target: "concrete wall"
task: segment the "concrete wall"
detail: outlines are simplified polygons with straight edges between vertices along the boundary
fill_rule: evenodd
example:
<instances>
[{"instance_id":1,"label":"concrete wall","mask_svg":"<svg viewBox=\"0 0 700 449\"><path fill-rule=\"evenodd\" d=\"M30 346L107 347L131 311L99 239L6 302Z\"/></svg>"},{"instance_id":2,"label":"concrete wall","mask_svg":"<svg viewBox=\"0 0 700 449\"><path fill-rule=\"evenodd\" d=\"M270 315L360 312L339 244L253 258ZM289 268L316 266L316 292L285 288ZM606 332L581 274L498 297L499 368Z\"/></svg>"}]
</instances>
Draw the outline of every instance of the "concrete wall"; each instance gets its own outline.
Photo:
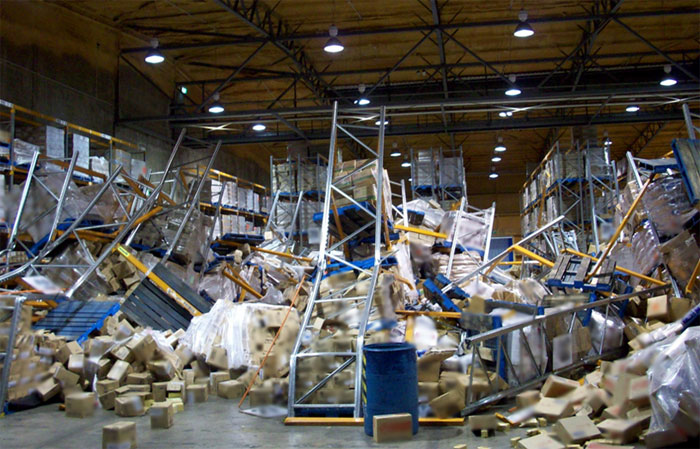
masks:
<instances>
[{"instance_id":1,"label":"concrete wall","mask_svg":"<svg viewBox=\"0 0 700 449\"><path fill-rule=\"evenodd\" d=\"M154 79L160 90L119 57L119 49L125 41L132 45L143 45L142 41L123 35L109 27L46 2L11 2L0 7L0 98L54 117L132 142L145 149L145 159L149 167L156 171L163 168L172 148L172 136L165 122L140 125L140 129L115 125L116 118L168 114L170 100L166 94L174 89L173 68L165 65L155 68L137 62L133 64ZM245 155L246 148L222 149L214 168L266 185L270 182L265 159ZM177 162L182 163L206 156L207 150L188 150L180 152Z\"/></svg>"}]
</instances>

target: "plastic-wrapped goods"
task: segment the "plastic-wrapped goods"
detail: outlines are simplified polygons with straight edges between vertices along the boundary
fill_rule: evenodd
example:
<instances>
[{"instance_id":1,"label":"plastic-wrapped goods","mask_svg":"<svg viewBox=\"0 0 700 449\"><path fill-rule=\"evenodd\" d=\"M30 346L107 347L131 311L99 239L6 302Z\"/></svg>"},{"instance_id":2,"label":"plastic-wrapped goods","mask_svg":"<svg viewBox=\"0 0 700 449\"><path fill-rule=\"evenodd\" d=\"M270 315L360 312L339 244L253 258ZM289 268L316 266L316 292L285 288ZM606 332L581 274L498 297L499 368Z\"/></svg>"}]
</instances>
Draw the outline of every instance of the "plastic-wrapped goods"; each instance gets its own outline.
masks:
<instances>
[{"instance_id":1,"label":"plastic-wrapped goods","mask_svg":"<svg viewBox=\"0 0 700 449\"><path fill-rule=\"evenodd\" d=\"M269 344L269 338L274 336L286 313L287 307L248 302L242 303L235 303L225 300L218 300L209 312L193 318L185 334L179 341L191 349L196 356L208 357L214 347L219 347L226 350L229 370L255 366L259 364ZM290 351L300 326L297 310L291 311L276 344L277 349Z\"/></svg>"},{"instance_id":2,"label":"plastic-wrapped goods","mask_svg":"<svg viewBox=\"0 0 700 449\"><path fill-rule=\"evenodd\" d=\"M292 192L296 192L295 177L294 162L275 163L272 167L272 191L280 191L289 193Z\"/></svg>"},{"instance_id":3,"label":"plastic-wrapped goods","mask_svg":"<svg viewBox=\"0 0 700 449\"><path fill-rule=\"evenodd\" d=\"M430 186L438 184L435 178L436 170L436 165L435 155L432 149L429 150L420 150L416 152L416 156L413 163L415 168L414 179L412 183L415 186Z\"/></svg>"},{"instance_id":4,"label":"plastic-wrapped goods","mask_svg":"<svg viewBox=\"0 0 700 449\"><path fill-rule=\"evenodd\" d=\"M675 175L664 177L652 182L642 200L650 218L653 222L661 239L674 236L683 230L683 226L696 212L691 206L688 199L683 182L679 175Z\"/></svg>"},{"instance_id":5,"label":"plastic-wrapped goods","mask_svg":"<svg viewBox=\"0 0 700 449\"><path fill-rule=\"evenodd\" d=\"M197 290L199 292L204 291L211 298L215 300L223 299L231 301L235 301L238 296L239 288L235 283L228 278L224 276L219 272L211 273L204 276L199 283Z\"/></svg>"},{"instance_id":6,"label":"plastic-wrapped goods","mask_svg":"<svg viewBox=\"0 0 700 449\"><path fill-rule=\"evenodd\" d=\"M694 237L687 231L683 231L675 237L661 244L660 249L669 268L674 277L682 287L686 286L700 257L700 251Z\"/></svg>"},{"instance_id":7,"label":"plastic-wrapped goods","mask_svg":"<svg viewBox=\"0 0 700 449\"><path fill-rule=\"evenodd\" d=\"M482 262L482 259L479 253L472 251L461 253L455 253L451 272L448 276L447 269L450 255L438 253L433 255L433 260L437 262L438 266L438 273L446 276L451 279L459 279L477 269Z\"/></svg>"},{"instance_id":8,"label":"plastic-wrapped goods","mask_svg":"<svg viewBox=\"0 0 700 449\"><path fill-rule=\"evenodd\" d=\"M488 221L471 213L460 213L461 217L459 223L455 227L455 220L459 211L451 211L444 214L440 227L440 232L448 236L446 241L451 242L455 242L466 249L474 250L484 252L488 231ZM456 231L458 235L455 238L454 234Z\"/></svg>"},{"instance_id":9,"label":"plastic-wrapped goods","mask_svg":"<svg viewBox=\"0 0 700 449\"><path fill-rule=\"evenodd\" d=\"M440 184L444 187L448 186L451 187L459 187L463 185L464 179L464 171L462 165L462 159L457 157L453 158L444 158L440 167Z\"/></svg>"},{"instance_id":10,"label":"plastic-wrapped goods","mask_svg":"<svg viewBox=\"0 0 700 449\"><path fill-rule=\"evenodd\" d=\"M636 231L632 236L630 240L630 245L633 253L634 261L634 268L630 267L626 267L643 274L649 274L661 261L661 255L654 239L649 222L645 221Z\"/></svg>"},{"instance_id":11,"label":"plastic-wrapped goods","mask_svg":"<svg viewBox=\"0 0 700 449\"><path fill-rule=\"evenodd\" d=\"M648 448L665 447L681 443L697 437L700 433L700 327L687 328L678 338L671 338L658 344L658 354L648 372L649 388L651 396L652 414L649 431L645 439Z\"/></svg>"},{"instance_id":12,"label":"plastic-wrapped goods","mask_svg":"<svg viewBox=\"0 0 700 449\"><path fill-rule=\"evenodd\" d=\"M548 359L545 333L541 326L528 326L522 329L522 333L518 332L511 332L506 335L506 341L509 358L520 382L524 382L538 376L538 371L535 365L536 362L542 372L547 365ZM503 325L504 327L532 319L531 315L516 312L502 315ZM522 339L523 333L524 334L530 349L529 352L525 343ZM509 382L516 383L515 376L509 376ZM533 357L529 356L531 351Z\"/></svg>"},{"instance_id":13,"label":"plastic-wrapped goods","mask_svg":"<svg viewBox=\"0 0 700 449\"><path fill-rule=\"evenodd\" d=\"M621 318L616 315L615 310L611 308L606 321L605 314L593 309L589 326L591 336L592 350L597 353L601 348L602 343L602 352L606 352L618 348L622 346L624 342L624 335L623 330L625 325Z\"/></svg>"},{"instance_id":14,"label":"plastic-wrapped goods","mask_svg":"<svg viewBox=\"0 0 700 449\"><path fill-rule=\"evenodd\" d=\"M28 164L31 162L34 152L41 152L41 147L22 140L17 138L13 139L13 152L14 162L19 165Z\"/></svg>"}]
</instances>

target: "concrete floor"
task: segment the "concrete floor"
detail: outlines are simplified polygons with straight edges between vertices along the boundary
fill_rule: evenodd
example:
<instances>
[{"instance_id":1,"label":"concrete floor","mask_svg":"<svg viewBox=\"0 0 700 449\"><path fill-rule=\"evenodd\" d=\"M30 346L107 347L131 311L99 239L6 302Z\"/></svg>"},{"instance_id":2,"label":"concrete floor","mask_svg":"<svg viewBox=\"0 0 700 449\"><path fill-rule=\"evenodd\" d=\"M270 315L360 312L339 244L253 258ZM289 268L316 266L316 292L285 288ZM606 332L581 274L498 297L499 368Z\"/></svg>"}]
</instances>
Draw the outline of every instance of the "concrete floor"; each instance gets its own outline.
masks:
<instances>
[{"instance_id":1,"label":"concrete floor","mask_svg":"<svg viewBox=\"0 0 700 449\"><path fill-rule=\"evenodd\" d=\"M94 417L84 419L68 418L58 408L58 404L46 405L30 410L15 413L0 419L0 449L49 449L101 448L101 426L123 420L136 421L139 448L274 448L355 448L378 447L386 448L399 447L408 449L427 448L451 448L458 444L467 443L469 449L475 449L480 446L497 449L510 447L509 439L515 436L525 436L525 429L516 429L484 439L473 435L466 426L452 427L422 427L410 442L375 444L372 439L364 434L362 427L285 427L280 419L267 419L250 416L239 412L236 401L212 397L207 403L188 405L184 412L175 415L175 423L172 428L150 430L150 417L126 418L118 417L111 411L96 410Z\"/></svg>"}]
</instances>

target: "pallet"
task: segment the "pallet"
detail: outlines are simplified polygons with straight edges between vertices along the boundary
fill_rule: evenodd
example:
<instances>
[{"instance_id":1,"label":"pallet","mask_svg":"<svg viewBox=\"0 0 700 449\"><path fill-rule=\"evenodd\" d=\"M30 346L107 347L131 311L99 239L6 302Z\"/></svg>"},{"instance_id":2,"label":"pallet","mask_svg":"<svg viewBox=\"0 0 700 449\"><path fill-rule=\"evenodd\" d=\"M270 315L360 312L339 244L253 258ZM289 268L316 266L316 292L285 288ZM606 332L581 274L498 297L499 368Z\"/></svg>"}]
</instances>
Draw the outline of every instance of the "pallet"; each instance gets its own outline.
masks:
<instances>
[{"instance_id":1,"label":"pallet","mask_svg":"<svg viewBox=\"0 0 700 449\"><path fill-rule=\"evenodd\" d=\"M561 288L571 288L580 289L586 291L610 291L614 283L616 263L611 260L606 260L597 274L587 281L589 271L593 268L592 259L588 258L577 258L570 254L564 254L557 257L557 259L545 282L546 286Z\"/></svg>"},{"instance_id":2,"label":"pallet","mask_svg":"<svg viewBox=\"0 0 700 449\"><path fill-rule=\"evenodd\" d=\"M54 309L50 310L46 316L33 325L34 329L48 330L59 336L63 336L71 340L76 340L79 344L87 339L91 332L101 329L107 317L115 314L120 308L119 301L89 301L67 300L59 303Z\"/></svg>"}]
</instances>

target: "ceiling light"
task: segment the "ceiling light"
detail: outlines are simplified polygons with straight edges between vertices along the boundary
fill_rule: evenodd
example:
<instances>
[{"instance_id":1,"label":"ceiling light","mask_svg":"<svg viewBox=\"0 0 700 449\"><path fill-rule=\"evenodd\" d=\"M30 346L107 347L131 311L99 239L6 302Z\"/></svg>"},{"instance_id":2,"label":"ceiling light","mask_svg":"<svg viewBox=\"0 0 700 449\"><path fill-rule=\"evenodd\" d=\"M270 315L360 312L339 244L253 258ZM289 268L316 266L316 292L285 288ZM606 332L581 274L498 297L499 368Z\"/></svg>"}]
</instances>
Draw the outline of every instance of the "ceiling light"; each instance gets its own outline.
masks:
<instances>
[{"instance_id":1,"label":"ceiling light","mask_svg":"<svg viewBox=\"0 0 700 449\"><path fill-rule=\"evenodd\" d=\"M499 162L503 159L499 156L493 156L491 160L493 162Z\"/></svg>"},{"instance_id":2,"label":"ceiling light","mask_svg":"<svg viewBox=\"0 0 700 449\"><path fill-rule=\"evenodd\" d=\"M494 172L493 172L489 174L489 178L491 179L495 179L499 177L498 173Z\"/></svg>"},{"instance_id":3,"label":"ceiling light","mask_svg":"<svg viewBox=\"0 0 700 449\"><path fill-rule=\"evenodd\" d=\"M179 89L182 94L185 95L188 93L188 90L186 86L180 86L180 88Z\"/></svg>"},{"instance_id":4,"label":"ceiling light","mask_svg":"<svg viewBox=\"0 0 700 449\"><path fill-rule=\"evenodd\" d=\"M391 157L399 157L403 154L399 151L395 150L396 151L392 151L390 154Z\"/></svg>"},{"instance_id":5,"label":"ceiling light","mask_svg":"<svg viewBox=\"0 0 700 449\"><path fill-rule=\"evenodd\" d=\"M329 29L329 33L330 37L324 47L324 51L331 53L338 53L343 51L344 47L340 41L337 37L338 33L338 29L335 25L331 25Z\"/></svg>"},{"instance_id":6,"label":"ceiling light","mask_svg":"<svg viewBox=\"0 0 700 449\"><path fill-rule=\"evenodd\" d=\"M409 168L411 165L410 161L409 161L408 157L405 157L402 163L401 162L401 167L405 168Z\"/></svg>"},{"instance_id":7,"label":"ceiling light","mask_svg":"<svg viewBox=\"0 0 700 449\"><path fill-rule=\"evenodd\" d=\"M398 148L398 146L397 142L393 142L392 144L392 148L393 148L390 154L391 157L399 157L401 156L401 152Z\"/></svg>"},{"instance_id":8,"label":"ceiling light","mask_svg":"<svg viewBox=\"0 0 700 449\"><path fill-rule=\"evenodd\" d=\"M209 106L208 111L215 114L221 113L224 111L224 107L219 101L220 97L219 93L215 93L214 98L213 96L214 102Z\"/></svg>"},{"instance_id":9,"label":"ceiling light","mask_svg":"<svg viewBox=\"0 0 700 449\"><path fill-rule=\"evenodd\" d=\"M534 30L530 25L527 20L528 16L527 12L523 9L521 9L518 15L520 22L516 27L513 33L515 37L524 38L530 37L530 36L534 35Z\"/></svg>"},{"instance_id":10,"label":"ceiling light","mask_svg":"<svg viewBox=\"0 0 700 449\"><path fill-rule=\"evenodd\" d=\"M375 121L375 125L378 126L380 125L380 119L378 119ZM385 126L389 125L389 121L386 119L385 118L384 124Z\"/></svg>"},{"instance_id":11,"label":"ceiling light","mask_svg":"<svg viewBox=\"0 0 700 449\"><path fill-rule=\"evenodd\" d=\"M506 111L502 111L498 113L499 117L504 118L508 117L507 113Z\"/></svg>"},{"instance_id":12,"label":"ceiling light","mask_svg":"<svg viewBox=\"0 0 700 449\"><path fill-rule=\"evenodd\" d=\"M507 111L506 114L507 117L511 117L513 116L513 112L511 111Z\"/></svg>"},{"instance_id":13,"label":"ceiling light","mask_svg":"<svg viewBox=\"0 0 700 449\"><path fill-rule=\"evenodd\" d=\"M408 178L408 181L411 182L412 182L412 178Z\"/></svg>"},{"instance_id":14,"label":"ceiling light","mask_svg":"<svg viewBox=\"0 0 700 449\"><path fill-rule=\"evenodd\" d=\"M632 113L637 112L640 110L640 107L636 105L630 105L626 107L626 112Z\"/></svg>"},{"instance_id":15,"label":"ceiling light","mask_svg":"<svg viewBox=\"0 0 700 449\"><path fill-rule=\"evenodd\" d=\"M671 75L671 66L672 65L668 64L664 66L664 70L665 74L660 83L661 86L668 87L673 86L677 84L677 80Z\"/></svg>"},{"instance_id":16,"label":"ceiling light","mask_svg":"<svg viewBox=\"0 0 700 449\"><path fill-rule=\"evenodd\" d=\"M254 131L259 132L263 131L266 129L266 125L262 123L257 123L253 125L252 128Z\"/></svg>"},{"instance_id":17,"label":"ceiling light","mask_svg":"<svg viewBox=\"0 0 700 449\"><path fill-rule=\"evenodd\" d=\"M144 59L146 63L153 64L157 64L162 63L165 59L162 53L158 50L159 42L157 39L152 39L150 43L152 48L148 52Z\"/></svg>"},{"instance_id":18,"label":"ceiling light","mask_svg":"<svg viewBox=\"0 0 700 449\"><path fill-rule=\"evenodd\" d=\"M370 100L368 98L362 97L354 101L354 103L360 106L364 106L370 104Z\"/></svg>"},{"instance_id":19,"label":"ceiling light","mask_svg":"<svg viewBox=\"0 0 700 449\"><path fill-rule=\"evenodd\" d=\"M610 140L607 130L604 133L604 146L609 146L612 144L612 140Z\"/></svg>"},{"instance_id":20,"label":"ceiling light","mask_svg":"<svg viewBox=\"0 0 700 449\"><path fill-rule=\"evenodd\" d=\"M521 94L521 90L515 85L516 78L515 75L510 75L509 77L510 87L504 93L508 96L516 96Z\"/></svg>"},{"instance_id":21,"label":"ceiling light","mask_svg":"<svg viewBox=\"0 0 700 449\"><path fill-rule=\"evenodd\" d=\"M497 144L494 148L494 151L497 152L504 152L506 151L506 147L503 143L503 138L499 136L498 139Z\"/></svg>"}]
</instances>

